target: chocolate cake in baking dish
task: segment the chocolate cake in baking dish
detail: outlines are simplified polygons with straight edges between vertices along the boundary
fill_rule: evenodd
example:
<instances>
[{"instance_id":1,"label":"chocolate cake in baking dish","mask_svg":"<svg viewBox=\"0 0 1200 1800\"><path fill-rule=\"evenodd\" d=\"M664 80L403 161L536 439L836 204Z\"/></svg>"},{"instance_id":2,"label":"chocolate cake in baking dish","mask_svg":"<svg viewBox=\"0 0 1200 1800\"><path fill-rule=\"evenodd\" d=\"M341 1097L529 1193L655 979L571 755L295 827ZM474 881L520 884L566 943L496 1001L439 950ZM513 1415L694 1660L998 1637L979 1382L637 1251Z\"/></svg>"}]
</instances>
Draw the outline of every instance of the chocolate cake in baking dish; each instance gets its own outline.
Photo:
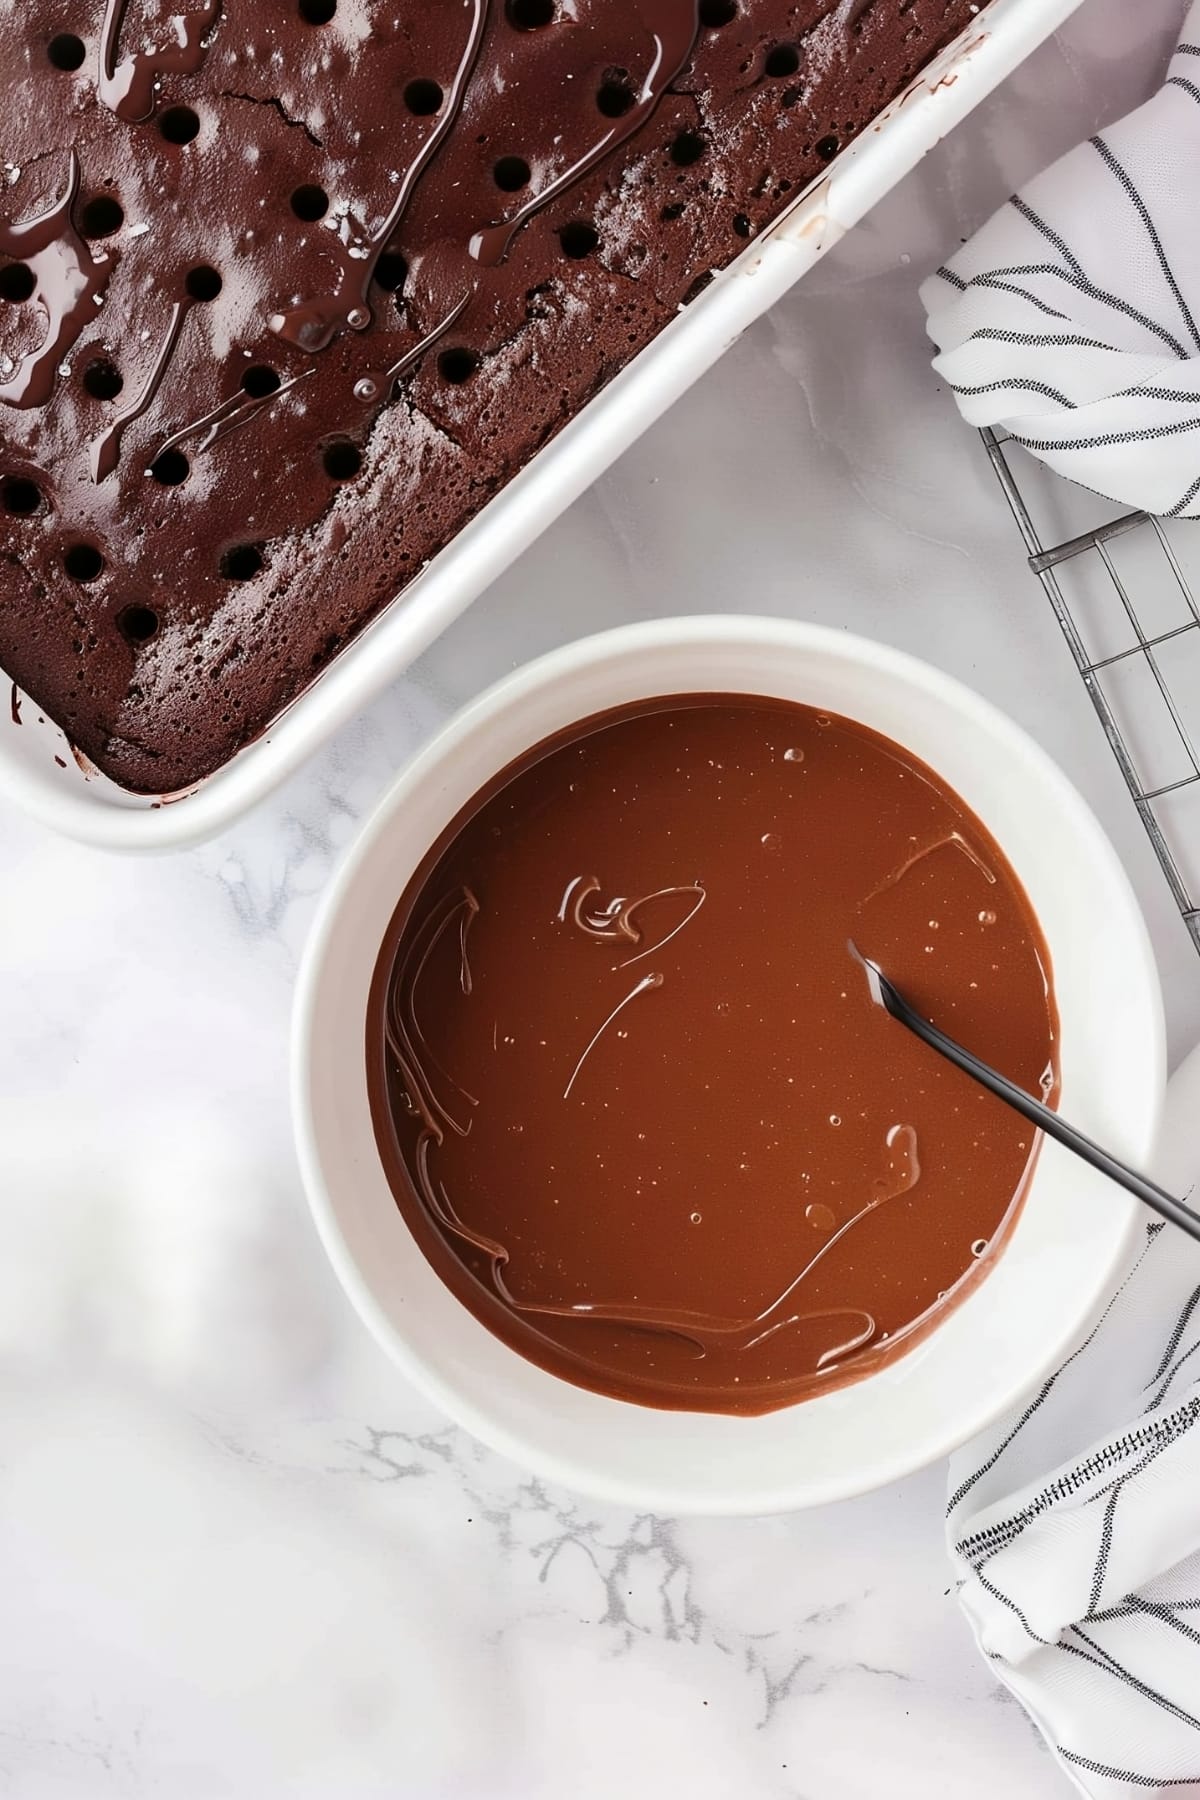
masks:
<instances>
[{"instance_id":1,"label":"chocolate cake in baking dish","mask_svg":"<svg viewBox=\"0 0 1200 1800\"><path fill-rule=\"evenodd\" d=\"M108 775L135 792L172 792L211 772L256 735L493 495L979 10L967 0L65 0L0 0L0 665Z\"/></svg>"}]
</instances>

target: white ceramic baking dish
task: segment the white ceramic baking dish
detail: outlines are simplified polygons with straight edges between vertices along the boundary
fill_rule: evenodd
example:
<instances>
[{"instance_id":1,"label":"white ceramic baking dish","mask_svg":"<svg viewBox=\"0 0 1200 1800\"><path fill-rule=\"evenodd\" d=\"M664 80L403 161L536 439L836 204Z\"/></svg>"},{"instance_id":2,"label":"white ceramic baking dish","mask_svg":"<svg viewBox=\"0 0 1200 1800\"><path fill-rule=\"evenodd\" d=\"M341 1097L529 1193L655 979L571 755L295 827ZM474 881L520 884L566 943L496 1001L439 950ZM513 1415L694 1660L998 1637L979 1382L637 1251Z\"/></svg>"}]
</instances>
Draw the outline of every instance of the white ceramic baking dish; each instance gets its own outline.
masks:
<instances>
[{"instance_id":1,"label":"white ceramic baking dish","mask_svg":"<svg viewBox=\"0 0 1200 1800\"><path fill-rule=\"evenodd\" d=\"M296 769L314 749L388 685L626 448L960 120L1077 8L1081 0L989 0L974 23L754 242L491 502L263 735L197 788L170 801L129 795L89 766L32 703L14 690L13 705L0 707L0 789L57 831L111 850L152 851L192 843L225 827Z\"/></svg>"}]
</instances>

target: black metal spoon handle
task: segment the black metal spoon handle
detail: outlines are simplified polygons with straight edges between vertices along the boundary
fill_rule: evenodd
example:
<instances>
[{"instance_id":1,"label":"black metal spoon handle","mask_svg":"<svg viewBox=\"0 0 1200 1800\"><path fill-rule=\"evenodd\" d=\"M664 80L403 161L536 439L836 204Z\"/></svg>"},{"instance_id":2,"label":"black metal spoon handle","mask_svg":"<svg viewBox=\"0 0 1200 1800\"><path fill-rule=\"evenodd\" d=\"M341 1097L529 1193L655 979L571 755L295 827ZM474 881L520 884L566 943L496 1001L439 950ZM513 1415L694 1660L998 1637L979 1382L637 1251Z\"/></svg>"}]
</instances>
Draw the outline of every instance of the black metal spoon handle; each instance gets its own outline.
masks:
<instances>
[{"instance_id":1,"label":"black metal spoon handle","mask_svg":"<svg viewBox=\"0 0 1200 1800\"><path fill-rule=\"evenodd\" d=\"M1040 1101L947 1036L913 1007L880 969L851 944L851 951L864 966L875 1001L916 1036L1035 1125L1140 1199L1148 1206L1200 1242L1200 1215L1144 1176L1126 1166Z\"/></svg>"}]
</instances>

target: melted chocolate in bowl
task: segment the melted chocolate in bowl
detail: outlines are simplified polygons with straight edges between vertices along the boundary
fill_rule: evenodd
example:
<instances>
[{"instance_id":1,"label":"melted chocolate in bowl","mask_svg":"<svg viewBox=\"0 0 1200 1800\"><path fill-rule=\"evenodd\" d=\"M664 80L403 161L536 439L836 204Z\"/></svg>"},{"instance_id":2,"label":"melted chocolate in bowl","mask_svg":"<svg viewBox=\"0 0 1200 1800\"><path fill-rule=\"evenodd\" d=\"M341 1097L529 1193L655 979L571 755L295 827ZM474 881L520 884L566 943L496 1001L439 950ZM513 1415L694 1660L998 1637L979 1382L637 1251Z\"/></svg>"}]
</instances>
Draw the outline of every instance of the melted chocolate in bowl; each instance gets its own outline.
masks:
<instances>
[{"instance_id":1,"label":"melted chocolate in bowl","mask_svg":"<svg viewBox=\"0 0 1200 1800\"><path fill-rule=\"evenodd\" d=\"M378 1148L405 1222L443 1281L489 1329L536 1364L589 1389L655 1406L749 1414L770 1410L868 1373L907 1349L971 1288L1012 1227L1037 1149L1027 1125L877 1010L846 944L852 936L932 1018L1027 1088L1055 1093L1057 1024L1045 945L1019 881L984 827L927 767L867 727L787 702L701 694L648 701L590 719L525 754L460 812L422 863L401 899L380 953L367 1012L367 1069Z\"/></svg>"}]
</instances>

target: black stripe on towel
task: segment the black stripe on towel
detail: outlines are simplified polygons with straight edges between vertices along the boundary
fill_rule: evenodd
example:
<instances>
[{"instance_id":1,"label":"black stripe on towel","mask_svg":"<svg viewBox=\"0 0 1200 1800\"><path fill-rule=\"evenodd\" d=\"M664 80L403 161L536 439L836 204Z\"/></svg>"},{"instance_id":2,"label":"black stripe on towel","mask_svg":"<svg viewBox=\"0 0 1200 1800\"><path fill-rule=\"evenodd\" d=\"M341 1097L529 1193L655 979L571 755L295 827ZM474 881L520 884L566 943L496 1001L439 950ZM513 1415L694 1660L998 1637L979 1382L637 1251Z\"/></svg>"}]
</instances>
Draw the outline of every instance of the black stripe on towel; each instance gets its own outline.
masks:
<instances>
[{"instance_id":1,"label":"black stripe on towel","mask_svg":"<svg viewBox=\"0 0 1200 1800\"><path fill-rule=\"evenodd\" d=\"M963 1481L947 1503L947 1516L953 1513L971 1488L995 1465L1026 1423L1032 1418L1049 1394L1061 1373L1061 1368L1047 1380L1038 1394L987 1460Z\"/></svg>"},{"instance_id":2,"label":"black stripe on towel","mask_svg":"<svg viewBox=\"0 0 1200 1800\"><path fill-rule=\"evenodd\" d=\"M1079 272L1050 263L1026 263L1001 267L992 271L993 275L1045 274L1061 279L1078 291L1118 312L1141 325L1168 345L1180 360L1189 360L1189 352L1169 330L1122 298L1099 288Z\"/></svg>"},{"instance_id":3,"label":"black stripe on towel","mask_svg":"<svg viewBox=\"0 0 1200 1800\"><path fill-rule=\"evenodd\" d=\"M1013 377L998 379L987 383L965 386L948 383L952 392L958 396L972 397L1005 389L1012 389L1034 392L1059 403L1066 409L1076 410L1076 404L1059 390L1045 383Z\"/></svg>"},{"instance_id":4,"label":"black stripe on towel","mask_svg":"<svg viewBox=\"0 0 1200 1800\"><path fill-rule=\"evenodd\" d=\"M967 282L944 264L935 271L936 275L949 283L961 292L966 290Z\"/></svg>"},{"instance_id":5,"label":"black stripe on towel","mask_svg":"<svg viewBox=\"0 0 1200 1800\"><path fill-rule=\"evenodd\" d=\"M1142 221L1153 246L1163 275L1191 335L1193 343L1200 351L1200 334L1171 268L1149 211L1140 193L1127 172L1101 136L1096 136L1090 140L1102 159L1127 193Z\"/></svg>"},{"instance_id":6,"label":"black stripe on towel","mask_svg":"<svg viewBox=\"0 0 1200 1800\"><path fill-rule=\"evenodd\" d=\"M992 1468L1022 1429L1038 1410L1065 1369L1087 1350L1101 1330L1125 1288L1139 1268L1160 1233L1165 1227L1165 1220L1154 1220L1147 1223L1145 1240L1136 1260L1110 1298L1101 1315L1085 1339L1048 1380L989 1458L964 1481L948 1501L946 1511L948 1517L979 1479ZM956 1545L959 1555L967 1556L966 1545L977 1541L972 1536ZM977 1534L980 1541L988 1534Z\"/></svg>"},{"instance_id":7,"label":"black stripe on towel","mask_svg":"<svg viewBox=\"0 0 1200 1800\"><path fill-rule=\"evenodd\" d=\"M1155 1410L1162 1402L1175 1377L1184 1365L1200 1348L1200 1341L1190 1347L1167 1372L1158 1391L1147 1406L1146 1411ZM1197 479L1196 488L1200 488L1200 478Z\"/></svg>"},{"instance_id":8,"label":"black stripe on towel","mask_svg":"<svg viewBox=\"0 0 1200 1800\"><path fill-rule=\"evenodd\" d=\"M983 287L1012 293L1027 300L1046 316L1064 320L1070 316L1048 305L1030 291L1016 284L1003 281L1000 277L1004 270L976 276L966 285L968 289L972 287Z\"/></svg>"},{"instance_id":9,"label":"black stripe on towel","mask_svg":"<svg viewBox=\"0 0 1200 1800\"><path fill-rule=\"evenodd\" d=\"M1175 1617L1169 1605L1158 1602L1149 1602L1135 1596L1130 1605L1130 1611L1150 1616L1200 1645L1200 1631L1182 1620Z\"/></svg>"},{"instance_id":10,"label":"black stripe on towel","mask_svg":"<svg viewBox=\"0 0 1200 1800\"><path fill-rule=\"evenodd\" d=\"M1082 279L1086 280L1083 268L1062 237L1019 195L1012 195L1009 204L1037 230L1058 250L1074 273Z\"/></svg>"},{"instance_id":11,"label":"black stripe on towel","mask_svg":"<svg viewBox=\"0 0 1200 1800\"><path fill-rule=\"evenodd\" d=\"M1078 334L1062 333L1055 334L1026 332L988 326L973 331L965 341L987 340L1034 347L1084 347L1112 353L1114 347L1101 341Z\"/></svg>"},{"instance_id":12,"label":"black stripe on towel","mask_svg":"<svg viewBox=\"0 0 1200 1800\"><path fill-rule=\"evenodd\" d=\"M1176 1777L1159 1777L1113 1767L1072 1752L1059 1745L1056 1750L1063 1760L1092 1774L1137 1786L1154 1789L1192 1785L1200 1779L1200 1770L1196 1776Z\"/></svg>"},{"instance_id":13,"label":"black stripe on towel","mask_svg":"<svg viewBox=\"0 0 1200 1800\"><path fill-rule=\"evenodd\" d=\"M1200 477L1197 477L1184 494L1164 515L1168 517L1178 517L1184 512L1200 492Z\"/></svg>"},{"instance_id":14,"label":"black stripe on towel","mask_svg":"<svg viewBox=\"0 0 1200 1800\"><path fill-rule=\"evenodd\" d=\"M985 1553L989 1556L1010 1543L1043 1513L1063 1501L1076 1497L1080 1490L1117 1467L1124 1460L1150 1447L1165 1447L1179 1434L1175 1427L1191 1425L1195 1409L1190 1405L1176 1415L1166 1423L1144 1424L1103 1445L1053 1479L1019 1511L958 1541L955 1546L956 1552L968 1562ZM1109 1490L1104 1486L1087 1496L1087 1504Z\"/></svg>"},{"instance_id":15,"label":"black stripe on towel","mask_svg":"<svg viewBox=\"0 0 1200 1800\"><path fill-rule=\"evenodd\" d=\"M1200 1284L1192 1292L1183 1307L1169 1338L1158 1366L1146 1387L1160 1380L1167 1370L1178 1349L1188 1324L1200 1298Z\"/></svg>"},{"instance_id":16,"label":"black stripe on towel","mask_svg":"<svg viewBox=\"0 0 1200 1800\"><path fill-rule=\"evenodd\" d=\"M1099 447L1151 441L1200 429L1200 417L1171 424L1148 427L1121 433L1113 432L1071 442L1025 438L1016 433L1010 433L1014 440L1031 451L1078 451Z\"/></svg>"},{"instance_id":17,"label":"black stripe on towel","mask_svg":"<svg viewBox=\"0 0 1200 1800\"><path fill-rule=\"evenodd\" d=\"M1068 1641L1063 1641L1059 1647L1066 1653L1079 1656L1090 1662L1184 1723L1200 1731L1200 1719L1144 1682L1120 1663L1076 1625L1069 1628L1088 1648L1087 1652Z\"/></svg>"},{"instance_id":18,"label":"black stripe on towel","mask_svg":"<svg viewBox=\"0 0 1200 1800\"><path fill-rule=\"evenodd\" d=\"M1022 1427L1027 1425L1059 1377L1094 1341L1104 1327L1106 1319L1144 1261L1160 1232L1166 1230L1166 1219L1151 1219L1146 1229L1146 1240L1137 1254L1137 1258L1085 1339L1053 1373L1036 1398L1030 1402L1007 1436L1002 1439L986 1462L957 1487L946 1503L946 1518L950 1516L965 1494L969 1494L977 1482L994 1467ZM989 1532L980 1532L954 1546L961 1557L966 1557L968 1544L983 1543Z\"/></svg>"},{"instance_id":19,"label":"black stripe on towel","mask_svg":"<svg viewBox=\"0 0 1200 1800\"><path fill-rule=\"evenodd\" d=\"M1163 85L1173 85L1185 90L1195 101L1200 102L1200 89L1193 82L1181 76L1170 76Z\"/></svg>"},{"instance_id":20,"label":"black stripe on towel","mask_svg":"<svg viewBox=\"0 0 1200 1800\"><path fill-rule=\"evenodd\" d=\"M1102 1525L1098 1552L1094 1570L1088 1608L1089 1617L1099 1603L1108 1564L1112 1541L1115 1512L1122 1490L1122 1484L1119 1480L1114 1486L1108 1500Z\"/></svg>"},{"instance_id":21,"label":"black stripe on towel","mask_svg":"<svg viewBox=\"0 0 1200 1800\"><path fill-rule=\"evenodd\" d=\"M1173 1615L1182 1611L1200 1610L1200 1599L1149 1602L1136 1595L1130 1595L1118 1604L1097 1611L1087 1616L1090 1623L1101 1624L1135 1615L1153 1609L1157 1616Z\"/></svg>"},{"instance_id":22,"label":"black stripe on towel","mask_svg":"<svg viewBox=\"0 0 1200 1800\"><path fill-rule=\"evenodd\" d=\"M1143 1459L1116 1479L1115 1486L1135 1474L1192 1428L1200 1414L1200 1395L1191 1397L1180 1409L1160 1422L1144 1423L1105 1444L1058 1475L1019 1511L956 1542L956 1553L969 1562L981 1554L987 1558L1009 1545L1041 1514L1069 1498L1132 1455L1145 1451ZM1106 1485L1087 1495L1085 1504L1089 1504L1110 1490Z\"/></svg>"},{"instance_id":23,"label":"black stripe on towel","mask_svg":"<svg viewBox=\"0 0 1200 1800\"><path fill-rule=\"evenodd\" d=\"M982 1587L1011 1611L1016 1616L1022 1627L1031 1640L1047 1648L1056 1648L1055 1641L1041 1636L1032 1627L1023 1611L1011 1597L1004 1593L985 1577L981 1570L976 1570L976 1577Z\"/></svg>"}]
</instances>

